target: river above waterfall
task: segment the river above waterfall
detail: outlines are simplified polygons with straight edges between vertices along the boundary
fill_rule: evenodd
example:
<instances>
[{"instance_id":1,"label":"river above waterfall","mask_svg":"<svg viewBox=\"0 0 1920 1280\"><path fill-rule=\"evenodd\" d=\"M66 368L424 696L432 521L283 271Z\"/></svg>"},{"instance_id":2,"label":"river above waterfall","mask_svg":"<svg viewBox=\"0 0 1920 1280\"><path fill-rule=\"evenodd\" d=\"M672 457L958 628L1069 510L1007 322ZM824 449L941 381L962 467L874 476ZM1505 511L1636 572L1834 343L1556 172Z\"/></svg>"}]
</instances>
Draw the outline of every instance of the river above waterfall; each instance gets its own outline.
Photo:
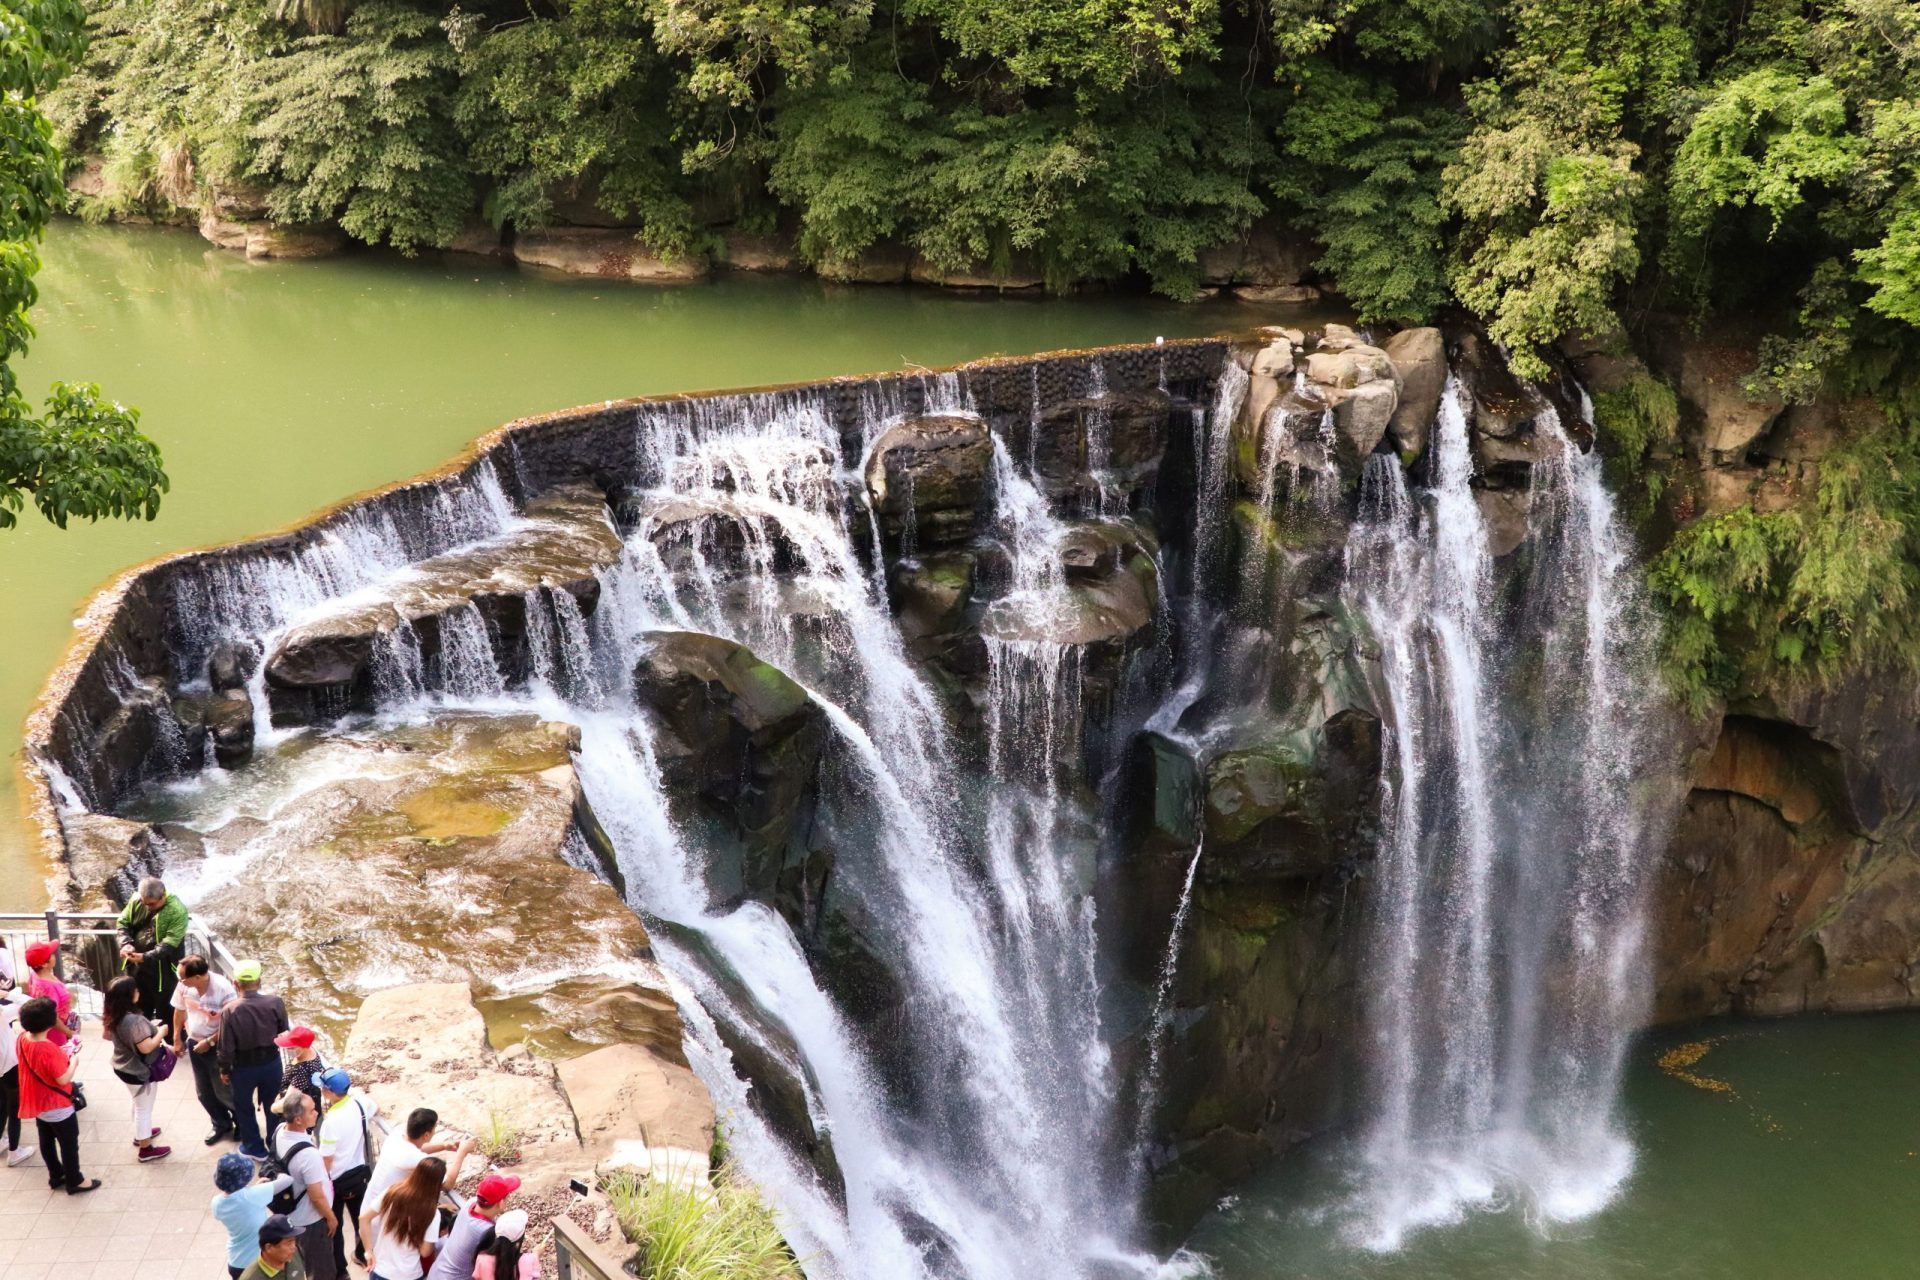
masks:
<instances>
[{"instance_id":1,"label":"river above waterfall","mask_svg":"<svg viewBox=\"0 0 1920 1280\"><path fill-rule=\"evenodd\" d=\"M1920 1015L1896 1014L1765 1022L1718 1022L1643 1036L1628 1056L1623 1102L1625 1124L1638 1150L1634 1173L1620 1197L1600 1215L1538 1234L1515 1215L1477 1215L1460 1226L1416 1235L1395 1255L1372 1254L1347 1248L1310 1210L1340 1195L1333 1160L1294 1159L1244 1187L1203 1223L1190 1245L1214 1260L1217 1280L1562 1280L1617 1280L1653 1276L1669 1280L1829 1276L1868 1280L1911 1275L1920 1240L1920 1113L1913 1102L1913 1064L1920 1059Z\"/></svg>"},{"instance_id":2,"label":"river above waterfall","mask_svg":"<svg viewBox=\"0 0 1920 1280\"><path fill-rule=\"evenodd\" d=\"M250 262L180 230L93 227L64 221L49 232L34 319L39 335L21 371L22 389L36 401L53 379L96 381L112 396L142 409L142 426L162 447L173 485L156 522L77 525L60 532L31 515L0 541L0 594L9 602L8 643L0 653L0 723L17 726L69 637L68 619L86 596L120 569L169 551L257 535L357 492L436 466L472 438L513 417L608 398L726 386L751 386L919 365L940 366L984 355L1211 333L1273 317L1275 310L1229 303L1188 306L1130 294L1039 300L910 288L831 286L811 280L735 276L680 290L550 278L470 257L405 259L378 252L312 262ZM38 909L44 870L31 829L18 817L12 768L0 779L0 909Z\"/></svg>"}]
</instances>

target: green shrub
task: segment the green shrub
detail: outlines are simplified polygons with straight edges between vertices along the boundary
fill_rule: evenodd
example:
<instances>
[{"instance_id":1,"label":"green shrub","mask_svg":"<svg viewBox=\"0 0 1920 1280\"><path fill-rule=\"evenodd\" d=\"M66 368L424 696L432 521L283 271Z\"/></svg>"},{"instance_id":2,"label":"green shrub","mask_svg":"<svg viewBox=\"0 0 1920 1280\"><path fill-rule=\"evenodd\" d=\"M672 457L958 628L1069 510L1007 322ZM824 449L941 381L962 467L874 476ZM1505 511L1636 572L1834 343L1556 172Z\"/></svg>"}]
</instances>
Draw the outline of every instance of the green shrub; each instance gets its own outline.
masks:
<instances>
[{"instance_id":1,"label":"green shrub","mask_svg":"<svg viewBox=\"0 0 1920 1280\"><path fill-rule=\"evenodd\" d=\"M777 1228L770 1209L752 1187L722 1167L711 1186L688 1186L669 1180L616 1175L604 1185L625 1235L640 1246L639 1273L643 1280L800 1280L800 1268Z\"/></svg>"}]
</instances>

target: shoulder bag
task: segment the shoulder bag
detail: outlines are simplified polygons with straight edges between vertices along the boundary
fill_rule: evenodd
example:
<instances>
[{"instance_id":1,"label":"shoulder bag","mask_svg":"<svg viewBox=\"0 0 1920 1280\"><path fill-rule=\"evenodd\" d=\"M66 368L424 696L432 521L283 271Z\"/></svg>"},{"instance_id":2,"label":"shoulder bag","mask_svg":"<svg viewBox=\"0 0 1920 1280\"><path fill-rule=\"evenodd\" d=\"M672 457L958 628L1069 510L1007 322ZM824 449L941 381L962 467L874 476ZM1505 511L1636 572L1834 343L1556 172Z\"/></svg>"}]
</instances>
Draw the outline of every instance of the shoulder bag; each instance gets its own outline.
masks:
<instances>
[{"instance_id":1,"label":"shoulder bag","mask_svg":"<svg viewBox=\"0 0 1920 1280\"><path fill-rule=\"evenodd\" d=\"M40 1085L59 1096L67 1099L76 1113L86 1109L88 1104L82 1083L76 1079L69 1089L64 1089L41 1076L32 1066L25 1056L21 1056L17 1060Z\"/></svg>"}]
</instances>

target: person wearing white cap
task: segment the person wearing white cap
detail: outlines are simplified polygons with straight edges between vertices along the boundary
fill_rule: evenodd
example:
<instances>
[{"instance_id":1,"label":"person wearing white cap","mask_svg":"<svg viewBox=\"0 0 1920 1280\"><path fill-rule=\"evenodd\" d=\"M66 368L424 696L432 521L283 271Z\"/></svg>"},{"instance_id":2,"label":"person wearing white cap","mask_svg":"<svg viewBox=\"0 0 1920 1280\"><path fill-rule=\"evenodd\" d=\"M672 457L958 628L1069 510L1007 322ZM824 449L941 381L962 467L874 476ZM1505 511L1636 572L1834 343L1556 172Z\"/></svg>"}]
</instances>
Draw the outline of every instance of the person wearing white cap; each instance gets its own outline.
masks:
<instances>
[{"instance_id":1,"label":"person wearing white cap","mask_svg":"<svg viewBox=\"0 0 1920 1280\"><path fill-rule=\"evenodd\" d=\"M495 1221L492 1233L482 1244L474 1263L473 1280L539 1280L540 1271L537 1253L524 1248L524 1238L530 1217L524 1209L514 1209L503 1214Z\"/></svg>"}]
</instances>

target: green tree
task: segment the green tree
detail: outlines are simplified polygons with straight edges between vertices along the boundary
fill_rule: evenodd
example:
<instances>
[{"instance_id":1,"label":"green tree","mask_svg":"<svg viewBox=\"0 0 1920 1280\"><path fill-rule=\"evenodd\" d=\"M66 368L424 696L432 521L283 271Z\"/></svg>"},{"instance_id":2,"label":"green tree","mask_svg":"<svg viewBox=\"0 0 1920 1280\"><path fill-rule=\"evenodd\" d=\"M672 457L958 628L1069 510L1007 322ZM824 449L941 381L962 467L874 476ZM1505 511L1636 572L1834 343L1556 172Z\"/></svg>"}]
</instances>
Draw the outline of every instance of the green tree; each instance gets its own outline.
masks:
<instances>
[{"instance_id":1,"label":"green tree","mask_svg":"<svg viewBox=\"0 0 1920 1280\"><path fill-rule=\"evenodd\" d=\"M62 166L49 120L39 111L38 100L85 50L84 10L77 0L4 0L5 25L0 31L0 261L0 528L12 526L29 497L46 518L63 528L73 518L154 516L167 483L158 448L137 431L137 412L103 399L97 386L55 384L42 416L36 417L19 390L13 361L24 354L33 333L27 312L36 299L37 247L48 219L63 197Z\"/></svg>"}]
</instances>

